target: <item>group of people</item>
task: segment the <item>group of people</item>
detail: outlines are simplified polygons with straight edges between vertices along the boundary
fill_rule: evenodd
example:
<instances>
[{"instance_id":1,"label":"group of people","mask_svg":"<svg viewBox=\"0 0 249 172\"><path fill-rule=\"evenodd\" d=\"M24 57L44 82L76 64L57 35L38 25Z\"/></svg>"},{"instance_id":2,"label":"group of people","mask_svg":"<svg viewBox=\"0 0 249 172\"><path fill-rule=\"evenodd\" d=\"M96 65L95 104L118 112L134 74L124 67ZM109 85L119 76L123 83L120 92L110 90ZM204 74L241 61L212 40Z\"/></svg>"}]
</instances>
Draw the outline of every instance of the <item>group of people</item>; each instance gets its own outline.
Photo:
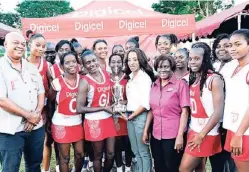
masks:
<instances>
[{"instance_id":1,"label":"group of people","mask_svg":"<svg viewBox=\"0 0 249 172\"><path fill-rule=\"evenodd\" d=\"M234 32L230 35L222 34L215 39L212 48L204 42L193 43L190 49L181 48L172 53L172 47L177 45L177 37L172 34L158 35L155 44L158 54L153 58L148 58L143 50L139 48L139 37L129 38L125 45L125 49L122 45L114 45L110 53L106 40L99 39L94 42L91 49L83 48L76 39L59 41L55 46L51 43L41 34L32 34L29 39L30 56L24 58L26 43L24 38L21 34L13 32L6 35L4 46L6 50L5 56L0 58L0 161L3 172L18 172L23 152L27 172L40 172L42 162L44 172L50 171L51 148L55 148L57 171L69 172L70 150L72 146L74 153L74 171L79 172L92 166L95 172L110 172L115 163L117 172L131 171L132 159L136 160L136 171L143 172L150 172L154 166L155 172L204 172L208 158L213 172L247 172L249 168L249 98L249 30L243 29ZM113 108L114 101L113 88L117 82L121 85L122 97L119 103L126 107L126 111L116 112ZM125 153L125 161L123 161L123 153Z\"/></svg>"}]
</instances>

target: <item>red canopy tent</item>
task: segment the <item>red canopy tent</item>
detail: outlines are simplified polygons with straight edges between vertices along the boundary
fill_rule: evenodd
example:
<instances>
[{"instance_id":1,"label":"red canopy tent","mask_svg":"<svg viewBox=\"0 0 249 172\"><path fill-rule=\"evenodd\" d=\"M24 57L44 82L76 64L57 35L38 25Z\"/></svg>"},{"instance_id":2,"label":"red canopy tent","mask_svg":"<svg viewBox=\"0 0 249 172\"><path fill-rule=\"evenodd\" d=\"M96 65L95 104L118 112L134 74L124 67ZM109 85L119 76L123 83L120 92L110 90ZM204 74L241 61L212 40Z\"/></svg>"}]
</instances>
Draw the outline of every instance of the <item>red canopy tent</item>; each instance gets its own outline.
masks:
<instances>
[{"instance_id":1,"label":"red canopy tent","mask_svg":"<svg viewBox=\"0 0 249 172\"><path fill-rule=\"evenodd\" d=\"M196 23L196 31L194 36L197 37L208 37L206 36L212 37L216 37L218 34L223 33L227 33L229 34L238 29L243 28L249 28L249 2L245 2L240 4L223 11L219 13L217 13L202 20ZM188 35L188 36L184 38L191 38L191 35Z\"/></svg>"},{"instance_id":2,"label":"red canopy tent","mask_svg":"<svg viewBox=\"0 0 249 172\"><path fill-rule=\"evenodd\" d=\"M155 36L152 37L152 35L167 33L173 33L179 36L179 37L187 35L195 31L195 15L168 15L144 9L125 1L92 1L92 2L80 9L67 14L49 18L22 18L22 23L23 33L30 29L36 32L42 33L47 39L55 42L62 39L80 38L80 42L84 42L84 44L91 44L93 39L107 37L108 42L116 43L117 42L122 43L127 40L127 36L134 35L141 35L140 40L143 42L147 42L152 39L154 40Z\"/></svg>"},{"instance_id":3,"label":"red canopy tent","mask_svg":"<svg viewBox=\"0 0 249 172\"><path fill-rule=\"evenodd\" d=\"M0 38L3 39L4 39L5 35L10 32L17 31L18 31L18 30L10 26L6 25L2 23L0 23Z\"/></svg>"}]
</instances>

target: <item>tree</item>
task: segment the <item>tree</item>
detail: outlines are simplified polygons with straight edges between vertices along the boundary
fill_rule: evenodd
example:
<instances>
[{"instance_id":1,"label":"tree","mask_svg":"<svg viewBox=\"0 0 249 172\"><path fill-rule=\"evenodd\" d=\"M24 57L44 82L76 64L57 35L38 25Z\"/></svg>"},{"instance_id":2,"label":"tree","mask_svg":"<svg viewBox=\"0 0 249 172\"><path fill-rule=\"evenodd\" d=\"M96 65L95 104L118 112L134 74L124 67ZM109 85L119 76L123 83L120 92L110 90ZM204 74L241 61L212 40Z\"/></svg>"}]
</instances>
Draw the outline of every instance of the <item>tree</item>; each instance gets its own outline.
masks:
<instances>
[{"instance_id":1,"label":"tree","mask_svg":"<svg viewBox=\"0 0 249 172\"><path fill-rule=\"evenodd\" d=\"M14 27L18 27L16 26L20 25L20 18L18 14L10 13L3 13L2 5L0 2L0 23L1 23Z\"/></svg>"},{"instance_id":2,"label":"tree","mask_svg":"<svg viewBox=\"0 0 249 172\"><path fill-rule=\"evenodd\" d=\"M160 0L160 2L158 3L154 3L152 4L152 8L156 11L169 14L194 14L196 15L196 19L197 21L209 16L215 13L219 10L222 10L230 8L234 4L234 0L226 0L226 3L223 3L225 2L221 0L207 1L198 0L188 1L166 1Z\"/></svg>"},{"instance_id":3,"label":"tree","mask_svg":"<svg viewBox=\"0 0 249 172\"><path fill-rule=\"evenodd\" d=\"M0 22L4 24L8 25L12 27L17 28L19 27L21 23L20 22L20 16L18 14L12 13L1 13L0 11Z\"/></svg>"},{"instance_id":4,"label":"tree","mask_svg":"<svg viewBox=\"0 0 249 172\"><path fill-rule=\"evenodd\" d=\"M70 7L70 2L69 2L66 0L48 1L39 1L23 0L22 2L18 4L16 10L21 17L26 18L38 18L53 17L59 15L65 14L70 12L74 10L72 9L74 8Z\"/></svg>"}]
</instances>

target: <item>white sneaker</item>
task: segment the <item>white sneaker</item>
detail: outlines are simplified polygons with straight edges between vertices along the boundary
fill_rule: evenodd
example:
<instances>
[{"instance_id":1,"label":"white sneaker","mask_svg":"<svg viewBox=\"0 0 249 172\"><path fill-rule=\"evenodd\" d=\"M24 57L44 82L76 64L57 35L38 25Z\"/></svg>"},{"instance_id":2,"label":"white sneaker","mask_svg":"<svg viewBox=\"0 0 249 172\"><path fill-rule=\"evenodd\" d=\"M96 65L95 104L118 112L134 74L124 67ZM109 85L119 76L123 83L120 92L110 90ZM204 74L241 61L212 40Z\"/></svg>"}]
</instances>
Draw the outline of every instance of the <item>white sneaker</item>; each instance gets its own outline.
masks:
<instances>
[{"instance_id":1,"label":"white sneaker","mask_svg":"<svg viewBox=\"0 0 249 172\"><path fill-rule=\"evenodd\" d=\"M116 162L114 160L113 167L114 168L118 167L116 166Z\"/></svg>"},{"instance_id":2,"label":"white sneaker","mask_svg":"<svg viewBox=\"0 0 249 172\"><path fill-rule=\"evenodd\" d=\"M133 159L132 157L132 163L136 163L137 161L138 160L134 157Z\"/></svg>"},{"instance_id":3,"label":"white sneaker","mask_svg":"<svg viewBox=\"0 0 249 172\"><path fill-rule=\"evenodd\" d=\"M123 172L122 166L117 168L116 167L116 172Z\"/></svg>"},{"instance_id":4,"label":"white sneaker","mask_svg":"<svg viewBox=\"0 0 249 172\"><path fill-rule=\"evenodd\" d=\"M59 165L56 165L56 172L60 172Z\"/></svg>"},{"instance_id":5,"label":"white sneaker","mask_svg":"<svg viewBox=\"0 0 249 172\"><path fill-rule=\"evenodd\" d=\"M46 171L44 170L41 171L43 172L50 172L50 169Z\"/></svg>"},{"instance_id":6,"label":"white sneaker","mask_svg":"<svg viewBox=\"0 0 249 172\"><path fill-rule=\"evenodd\" d=\"M89 171L93 171L93 162L91 161L88 162L88 168L87 166L88 170Z\"/></svg>"},{"instance_id":7,"label":"white sneaker","mask_svg":"<svg viewBox=\"0 0 249 172\"><path fill-rule=\"evenodd\" d=\"M102 167L104 167L105 158L103 156L102 161Z\"/></svg>"},{"instance_id":8,"label":"white sneaker","mask_svg":"<svg viewBox=\"0 0 249 172\"><path fill-rule=\"evenodd\" d=\"M129 167L125 166L125 172L131 172L131 167Z\"/></svg>"},{"instance_id":9,"label":"white sneaker","mask_svg":"<svg viewBox=\"0 0 249 172\"><path fill-rule=\"evenodd\" d=\"M82 168L81 172L87 172L89 170L86 168Z\"/></svg>"}]
</instances>

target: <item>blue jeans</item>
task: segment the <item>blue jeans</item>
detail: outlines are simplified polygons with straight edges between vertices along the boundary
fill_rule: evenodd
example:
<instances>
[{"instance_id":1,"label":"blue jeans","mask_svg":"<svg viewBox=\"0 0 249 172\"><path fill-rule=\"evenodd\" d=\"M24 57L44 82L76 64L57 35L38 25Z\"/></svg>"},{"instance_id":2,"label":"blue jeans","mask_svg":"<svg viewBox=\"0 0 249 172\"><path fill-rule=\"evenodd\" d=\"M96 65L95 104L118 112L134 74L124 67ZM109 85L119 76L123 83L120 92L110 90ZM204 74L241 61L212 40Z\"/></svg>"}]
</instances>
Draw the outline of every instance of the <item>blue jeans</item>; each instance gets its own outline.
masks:
<instances>
[{"instance_id":1,"label":"blue jeans","mask_svg":"<svg viewBox=\"0 0 249 172\"><path fill-rule=\"evenodd\" d=\"M41 170L40 163L41 165L43 154L43 147L44 143L45 131L44 127L40 128L31 132L24 132L24 131L16 133L15 135L12 135L0 133L0 162L2 166L2 172L18 172L20 167L20 164L22 156L22 152L24 152L25 166L26 172L40 172Z\"/></svg>"},{"instance_id":2,"label":"blue jeans","mask_svg":"<svg viewBox=\"0 0 249 172\"><path fill-rule=\"evenodd\" d=\"M151 170L151 157L150 152L149 145L144 144L142 141L143 132L145 125L147 116L147 112L143 112L143 113L139 115L133 119L129 121L128 122L128 135L130 140L131 146L131 148L137 160L137 163L139 172L150 172Z\"/></svg>"}]
</instances>

